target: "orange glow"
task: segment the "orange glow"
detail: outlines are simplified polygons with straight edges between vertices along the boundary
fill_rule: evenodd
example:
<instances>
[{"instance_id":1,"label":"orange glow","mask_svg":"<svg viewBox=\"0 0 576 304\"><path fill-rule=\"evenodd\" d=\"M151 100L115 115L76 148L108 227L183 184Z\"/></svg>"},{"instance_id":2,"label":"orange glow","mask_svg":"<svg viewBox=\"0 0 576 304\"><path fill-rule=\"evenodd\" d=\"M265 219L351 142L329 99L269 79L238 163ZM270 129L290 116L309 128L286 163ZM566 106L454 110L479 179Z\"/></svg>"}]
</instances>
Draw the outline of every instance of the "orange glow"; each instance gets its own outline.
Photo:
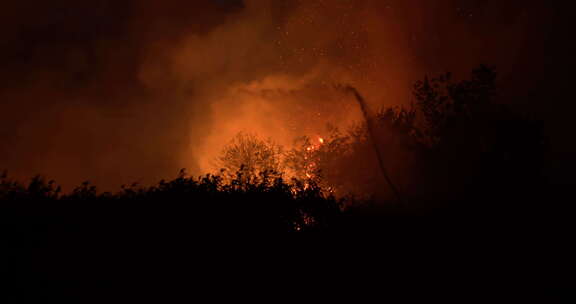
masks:
<instances>
[{"instance_id":1,"label":"orange glow","mask_svg":"<svg viewBox=\"0 0 576 304\"><path fill-rule=\"evenodd\" d=\"M340 89L340 85L350 85L359 89L374 106L390 105L405 98L405 85L412 76L413 67L400 35L395 29L397 23L381 16L389 11L382 11L378 1L364 5L321 4L325 1L296 1L284 20L276 20L271 12L276 6L274 1L247 0L245 9L233 18L204 35L185 35L178 44L162 52L164 56L154 56L140 70L139 79L149 87L172 86L173 80L165 84L167 73L185 87L189 82L194 84L193 96L184 96L190 99L191 112L206 111L204 120L191 120L189 143L181 155L182 167L195 168L194 173L202 174L218 170L214 160L229 140L240 132L255 134L262 139L270 138L287 150L293 148L296 139L305 136L313 142L304 151L310 154L328 142L318 134L327 135L327 125L343 131L363 119L356 102ZM268 39L275 43L261 44L262 39ZM158 57L166 58L166 63L158 63ZM206 105L197 109L197 104Z\"/></svg>"}]
</instances>

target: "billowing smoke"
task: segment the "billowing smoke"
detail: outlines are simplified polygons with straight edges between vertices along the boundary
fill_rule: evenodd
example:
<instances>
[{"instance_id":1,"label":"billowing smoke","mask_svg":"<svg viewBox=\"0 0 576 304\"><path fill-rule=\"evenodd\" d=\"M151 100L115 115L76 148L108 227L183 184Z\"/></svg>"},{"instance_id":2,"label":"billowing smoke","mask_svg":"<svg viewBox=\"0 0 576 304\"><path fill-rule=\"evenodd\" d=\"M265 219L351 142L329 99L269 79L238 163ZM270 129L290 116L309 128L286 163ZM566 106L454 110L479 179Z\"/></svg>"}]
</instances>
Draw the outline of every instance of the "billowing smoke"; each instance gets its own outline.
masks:
<instances>
[{"instance_id":1,"label":"billowing smoke","mask_svg":"<svg viewBox=\"0 0 576 304\"><path fill-rule=\"evenodd\" d=\"M539 25L527 22L528 16L542 5L520 3L504 4L500 1L450 0L443 1L367 0L300 0L108 1L104 0L87 3L69 0L48 2L22 1L6 4L2 14L0 59L4 70L0 74L2 108L0 114L0 168L7 168L11 175L22 178L38 173L49 176L68 187L86 179L108 189L136 181L146 183L174 176L182 166L195 174L206 172L224 144L239 131L254 132L288 146L297 135L322 135L327 123L343 128L362 117L355 101L333 87L339 84L353 85L362 93L374 108L410 103L410 89L413 82L426 74L446 71L465 72L478 63L485 62L499 66L503 77L539 52L525 47L541 38L531 29Z\"/></svg>"}]
</instances>

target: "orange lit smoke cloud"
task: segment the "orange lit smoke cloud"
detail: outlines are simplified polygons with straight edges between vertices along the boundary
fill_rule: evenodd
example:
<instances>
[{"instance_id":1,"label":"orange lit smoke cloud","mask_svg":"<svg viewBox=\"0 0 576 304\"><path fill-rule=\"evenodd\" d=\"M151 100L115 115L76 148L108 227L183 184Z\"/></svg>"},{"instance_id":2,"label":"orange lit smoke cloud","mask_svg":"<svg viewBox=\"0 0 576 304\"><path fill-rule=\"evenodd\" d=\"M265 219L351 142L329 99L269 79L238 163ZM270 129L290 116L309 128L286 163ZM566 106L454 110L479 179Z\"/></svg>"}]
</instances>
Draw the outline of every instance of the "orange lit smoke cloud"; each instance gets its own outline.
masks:
<instances>
[{"instance_id":1,"label":"orange lit smoke cloud","mask_svg":"<svg viewBox=\"0 0 576 304\"><path fill-rule=\"evenodd\" d=\"M0 14L2 37L0 83L0 171L6 168L11 176L24 179L38 173L54 179L69 189L87 179L111 192L121 185L137 181L148 184L172 176L185 166L193 174L205 172L223 144L239 131L254 132L288 146L297 135L324 136L326 122L344 130L349 123L361 118L354 102L333 88L334 84L352 85L360 91L373 108L410 103L410 85L427 74L450 71L462 75L479 63L495 64L502 76L533 75L533 66L544 64L539 52L546 46L546 19L536 20L546 6L538 1L390 0L187 0L87 1L37 1L33 11L25 1L8 1ZM523 91L530 84L518 81ZM474 17L464 14L466 10L474 11Z\"/></svg>"},{"instance_id":2,"label":"orange lit smoke cloud","mask_svg":"<svg viewBox=\"0 0 576 304\"><path fill-rule=\"evenodd\" d=\"M221 148L237 133L242 131L255 133L264 138L269 137L281 144L289 146L294 138L303 135L321 136L328 122L343 130L353 121L360 121L361 117L354 101L333 89L334 84L351 85L360 91L373 109L411 103L411 84L427 73L467 70L478 62L497 62L478 46L465 27L454 27L455 20L449 12L451 5L414 1L346 0L338 1L308 0L304 1L246 0L243 9L229 15L223 22L206 33L187 35L172 45L150 45L148 58L141 66L139 78L148 88L171 89L171 97L189 105L190 122L187 148L180 152L181 165L199 173L208 171ZM442 41L460 41L466 49L452 47ZM497 39L504 45L506 34ZM510 28L508 32L513 33L518 29ZM443 66L438 62L443 57Z\"/></svg>"},{"instance_id":3,"label":"orange lit smoke cloud","mask_svg":"<svg viewBox=\"0 0 576 304\"><path fill-rule=\"evenodd\" d=\"M374 10L380 4L370 1L288 1L289 5L279 7L278 1L265 0L245 2L245 9L233 15L223 24L204 35L189 35L176 46L155 57L142 67L140 78L150 86L161 86L168 79L189 93L181 98L190 99L190 104L206 104L203 123L209 122L210 128L199 127L200 122L191 121L190 147L181 154L183 166L205 172L212 168L211 162L230 139L240 131L255 133L264 138L269 137L281 144L289 147L297 136L318 136L325 133L327 123L343 130L353 122L361 119L360 111L354 101L333 87L339 84L352 85L360 89L375 106L395 105L401 97L406 100L410 67L409 54L403 51L399 34L389 30L390 22Z\"/></svg>"}]
</instances>

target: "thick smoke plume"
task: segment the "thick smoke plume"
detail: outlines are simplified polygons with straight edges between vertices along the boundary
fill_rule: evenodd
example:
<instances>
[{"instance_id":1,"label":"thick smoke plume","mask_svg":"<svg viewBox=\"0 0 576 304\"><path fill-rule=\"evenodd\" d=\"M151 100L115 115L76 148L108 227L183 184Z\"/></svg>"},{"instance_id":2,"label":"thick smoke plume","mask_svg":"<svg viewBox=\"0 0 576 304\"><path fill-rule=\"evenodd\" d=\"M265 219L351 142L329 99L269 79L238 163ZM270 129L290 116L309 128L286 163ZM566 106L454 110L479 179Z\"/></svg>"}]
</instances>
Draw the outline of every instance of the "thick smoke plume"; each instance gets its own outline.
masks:
<instances>
[{"instance_id":1,"label":"thick smoke plume","mask_svg":"<svg viewBox=\"0 0 576 304\"><path fill-rule=\"evenodd\" d=\"M200 174L212 169L212 162L226 142L239 131L254 132L288 146L298 135L320 136L328 123L343 128L361 119L361 112L354 100L333 87L342 84L354 86L364 95L372 108L409 104L411 84L425 74L447 71L463 72L483 61L498 66L505 84L510 72L540 53L534 46L542 38L528 18L534 10L543 11L543 5L517 2L459 0L433 1L378 0L306 1L289 0L205 1L83 1L59 0L46 2L30 1L9 2L2 11L0 61L2 65L0 99L0 166L19 179L38 173L46 175L69 187L87 179L107 189L136 181L147 183L176 174L179 168L186 167L191 173Z\"/></svg>"}]
</instances>

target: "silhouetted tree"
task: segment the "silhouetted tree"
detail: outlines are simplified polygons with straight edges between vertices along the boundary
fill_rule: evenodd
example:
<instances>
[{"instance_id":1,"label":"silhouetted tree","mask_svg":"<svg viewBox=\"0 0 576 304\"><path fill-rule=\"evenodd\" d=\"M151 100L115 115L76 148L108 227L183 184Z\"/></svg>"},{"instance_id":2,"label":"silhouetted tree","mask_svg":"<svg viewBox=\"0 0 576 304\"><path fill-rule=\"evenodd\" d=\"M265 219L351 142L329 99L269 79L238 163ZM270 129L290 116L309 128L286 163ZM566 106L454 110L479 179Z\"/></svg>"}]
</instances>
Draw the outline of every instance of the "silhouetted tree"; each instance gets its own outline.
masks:
<instances>
[{"instance_id":1,"label":"silhouetted tree","mask_svg":"<svg viewBox=\"0 0 576 304\"><path fill-rule=\"evenodd\" d=\"M217 165L229 174L235 175L239 173L247 177L253 177L262 172L277 173L282 171L282 147L272 141L271 139L263 140L252 134L240 132L226 145L218 159Z\"/></svg>"}]
</instances>

